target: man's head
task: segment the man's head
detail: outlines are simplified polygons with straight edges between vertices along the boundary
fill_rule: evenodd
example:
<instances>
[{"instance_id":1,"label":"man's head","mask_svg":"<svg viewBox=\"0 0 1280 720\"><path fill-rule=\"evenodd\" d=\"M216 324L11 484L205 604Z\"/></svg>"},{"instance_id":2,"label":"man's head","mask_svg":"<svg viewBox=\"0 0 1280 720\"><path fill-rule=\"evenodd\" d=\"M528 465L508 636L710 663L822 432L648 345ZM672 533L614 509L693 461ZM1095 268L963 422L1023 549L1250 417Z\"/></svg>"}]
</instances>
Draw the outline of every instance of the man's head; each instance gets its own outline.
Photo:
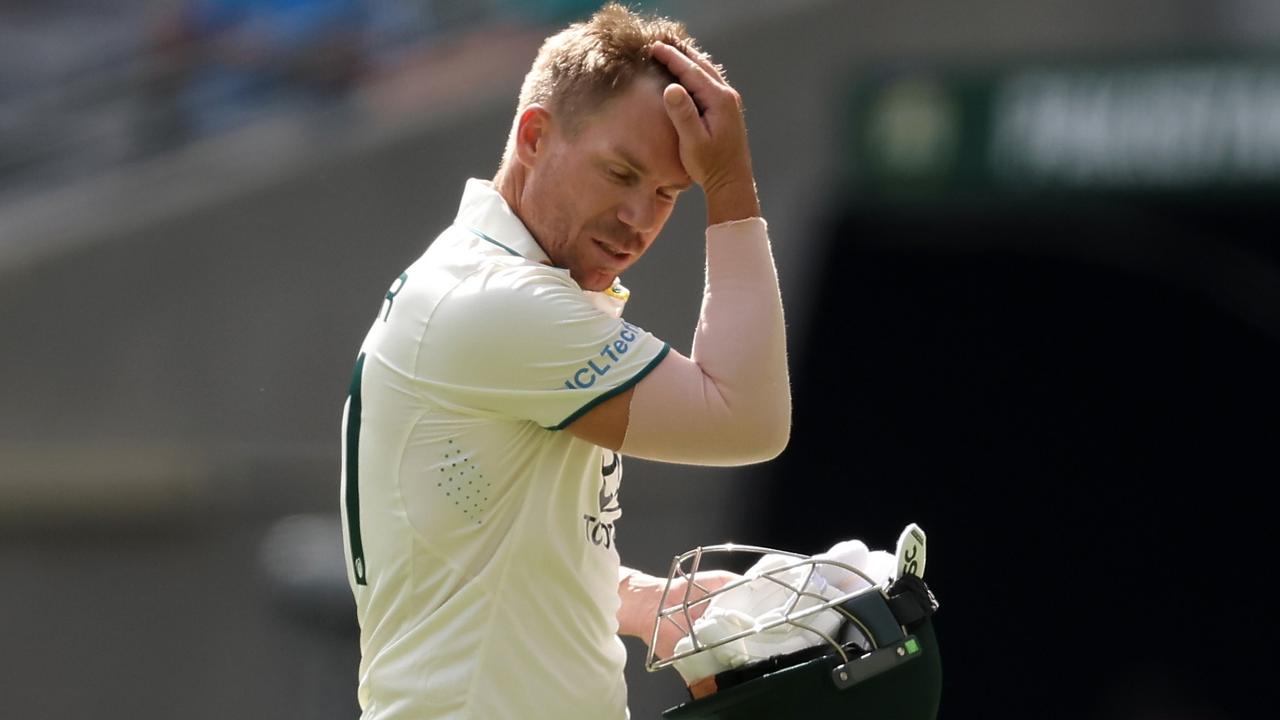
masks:
<instances>
[{"instance_id":1,"label":"man's head","mask_svg":"<svg viewBox=\"0 0 1280 720\"><path fill-rule=\"evenodd\" d=\"M651 56L650 49L658 41L685 49L693 46L682 25L669 20L641 17L618 5L611 3L585 22L577 23L546 40L522 86L518 111L495 185L557 266L565 267L585 290L602 290L646 251L671 214L676 195L692 183L680 161L678 138L662 102L663 89L675 80L665 66Z\"/></svg>"}]
</instances>

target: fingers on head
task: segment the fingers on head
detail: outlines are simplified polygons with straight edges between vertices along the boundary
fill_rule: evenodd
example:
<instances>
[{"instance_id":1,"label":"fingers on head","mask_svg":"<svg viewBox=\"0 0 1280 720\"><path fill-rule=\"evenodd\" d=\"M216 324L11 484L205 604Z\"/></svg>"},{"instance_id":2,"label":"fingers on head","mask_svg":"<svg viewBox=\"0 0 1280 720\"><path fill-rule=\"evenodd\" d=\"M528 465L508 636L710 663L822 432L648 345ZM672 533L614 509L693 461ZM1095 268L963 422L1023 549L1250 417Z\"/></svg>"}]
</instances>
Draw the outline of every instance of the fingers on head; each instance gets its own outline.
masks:
<instances>
[{"instance_id":1,"label":"fingers on head","mask_svg":"<svg viewBox=\"0 0 1280 720\"><path fill-rule=\"evenodd\" d=\"M690 46L690 47L683 49L685 55L690 59L712 78L723 84L727 84L724 74L724 67L712 61L710 55Z\"/></svg>"},{"instance_id":2,"label":"fingers on head","mask_svg":"<svg viewBox=\"0 0 1280 720\"><path fill-rule=\"evenodd\" d=\"M674 46L661 42L655 43L653 48L656 57L675 72L679 68L670 66L696 67L700 69L710 77L722 83L725 82L723 67L713 62L708 54L699 50L690 42L686 41Z\"/></svg>"},{"instance_id":3,"label":"fingers on head","mask_svg":"<svg viewBox=\"0 0 1280 720\"><path fill-rule=\"evenodd\" d=\"M653 48L653 57L663 63L675 76L680 82L688 87L694 92L698 92L704 86L710 86L724 81L715 74L715 68L694 49L678 49L664 43L656 43Z\"/></svg>"},{"instance_id":4,"label":"fingers on head","mask_svg":"<svg viewBox=\"0 0 1280 720\"><path fill-rule=\"evenodd\" d=\"M671 83L664 89L663 98L670 111L680 117L687 118L696 115L697 111L687 90L684 86L678 83Z\"/></svg>"},{"instance_id":5,"label":"fingers on head","mask_svg":"<svg viewBox=\"0 0 1280 720\"><path fill-rule=\"evenodd\" d=\"M690 47L686 49L672 49L663 52L670 57L664 62L699 105L701 110L720 104L741 106L741 97L733 87L724 79L723 68L711 60L709 55Z\"/></svg>"},{"instance_id":6,"label":"fingers on head","mask_svg":"<svg viewBox=\"0 0 1280 720\"><path fill-rule=\"evenodd\" d=\"M664 91L665 108L680 137L687 141L706 137L706 131L701 118L702 109L692 98L684 86L677 83L671 83Z\"/></svg>"}]
</instances>

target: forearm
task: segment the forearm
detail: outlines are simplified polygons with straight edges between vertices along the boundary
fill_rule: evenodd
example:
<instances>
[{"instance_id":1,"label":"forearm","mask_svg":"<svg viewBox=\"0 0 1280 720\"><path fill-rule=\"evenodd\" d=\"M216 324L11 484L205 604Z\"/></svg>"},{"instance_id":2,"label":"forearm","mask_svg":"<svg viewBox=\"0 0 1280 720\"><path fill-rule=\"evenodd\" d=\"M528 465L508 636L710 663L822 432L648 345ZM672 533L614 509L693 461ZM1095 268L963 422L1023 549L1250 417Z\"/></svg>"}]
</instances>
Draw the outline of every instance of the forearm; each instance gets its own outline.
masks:
<instances>
[{"instance_id":1,"label":"forearm","mask_svg":"<svg viewBox=\"0 0 1280 720\"><path fill-rule=\"evenodd\" d=\"M679 139L680 159L692 179L704 189L708 211L706 287L690 359L673 352L637 384L630 398L625 435L620 448L625 454L657 460L712 465L736 465L767 460L782 452L789 438L791 406L781 299L766 226L761 216L740 96L725 80L720 69L705 54L656 42L652 56L667 67L678 81L664 88L663 100Z\"/></svg>"},{"instance_id":2,"label":"forearm","mask_svg":"<svg viewBox=\"0 0 1280 720\"><path fill-rule=\"evenodd\" d=\"M782 451L789 437L791 405L783 313L775 266L764 219L755 218L707 228L707 269L703 303L690 359L673 353L637 386L630 407L630 420L622 448L624 454L663 461L723 465L745 464L770 459Z\"/></svg>"},{"instance_id":3,"label":"forearm","mask_svg":"<svg viewBox=\"0 0 1280 720\"><path fill-rule=\"evenodd\" d=\"M620 604L617 616L618 635L640 637L648 644L662 588L662 580L630 568L620 567L618 589Z\"/></svg>"}]
</instances>

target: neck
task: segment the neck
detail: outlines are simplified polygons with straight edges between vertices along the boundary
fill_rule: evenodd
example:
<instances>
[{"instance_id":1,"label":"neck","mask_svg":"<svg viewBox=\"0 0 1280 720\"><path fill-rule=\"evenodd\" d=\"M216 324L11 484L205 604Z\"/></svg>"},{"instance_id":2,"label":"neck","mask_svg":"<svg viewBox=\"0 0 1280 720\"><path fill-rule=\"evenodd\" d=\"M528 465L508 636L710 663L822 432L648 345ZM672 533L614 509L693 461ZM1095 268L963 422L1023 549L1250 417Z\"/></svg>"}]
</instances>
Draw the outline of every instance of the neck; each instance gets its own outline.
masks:
<instances>
[{"instance_id":1,"label":"neck","mask_svg":"<svg viewBox=\"0 0 1280 720\"><path fill-rule=\"evenodd\" d=\"M523 206L521 201L525 184L525 168L518 163L512 162L503 164L498 170L493 179L493 185L502 197L506 203L527 228L528 223L524 215Z\"/></svg>"},{"instance_id":2,"label":"neck","mask_svg":"<svg viewBox=\"0 0 1280 720\"><path fill-rule=\"evenodd\" d=\"M536 243L546 252L547 248L531 223L523 203L524 193L527 177L527 168L519 163L513 162L503 164L498 170L493 179L493 185L508 206L524 226Z\"/></svg>"}]
</instances>

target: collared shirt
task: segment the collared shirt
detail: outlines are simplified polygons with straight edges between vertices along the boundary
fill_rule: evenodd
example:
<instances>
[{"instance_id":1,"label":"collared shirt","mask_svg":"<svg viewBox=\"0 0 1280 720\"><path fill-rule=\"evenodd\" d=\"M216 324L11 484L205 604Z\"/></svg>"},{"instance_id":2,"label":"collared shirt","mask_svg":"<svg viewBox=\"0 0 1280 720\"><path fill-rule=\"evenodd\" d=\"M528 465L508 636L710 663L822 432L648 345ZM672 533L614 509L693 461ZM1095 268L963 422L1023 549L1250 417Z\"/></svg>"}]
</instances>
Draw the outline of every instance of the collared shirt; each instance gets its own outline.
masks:
<instances>
[{"instance_id":1,"label":"collared shirt","mask_svg":"<svg viewBox=\"0 0 1280 720\"><path fill-rule=\"evenodd\" d=\"M561 431L590 408L634 385L666 355L667 344L620 318L627 293L619 284L604 292L584 292L564 269L556 267L489 182L470 180L456 219L390 287L359 352L344 419L342 502L348 570L361 628L360 701L366 720L399 718L607 720L627 717L623 646L616 634L618 558L616 545L621 465L618 455Z\"/></svg>"}]
</instances>

